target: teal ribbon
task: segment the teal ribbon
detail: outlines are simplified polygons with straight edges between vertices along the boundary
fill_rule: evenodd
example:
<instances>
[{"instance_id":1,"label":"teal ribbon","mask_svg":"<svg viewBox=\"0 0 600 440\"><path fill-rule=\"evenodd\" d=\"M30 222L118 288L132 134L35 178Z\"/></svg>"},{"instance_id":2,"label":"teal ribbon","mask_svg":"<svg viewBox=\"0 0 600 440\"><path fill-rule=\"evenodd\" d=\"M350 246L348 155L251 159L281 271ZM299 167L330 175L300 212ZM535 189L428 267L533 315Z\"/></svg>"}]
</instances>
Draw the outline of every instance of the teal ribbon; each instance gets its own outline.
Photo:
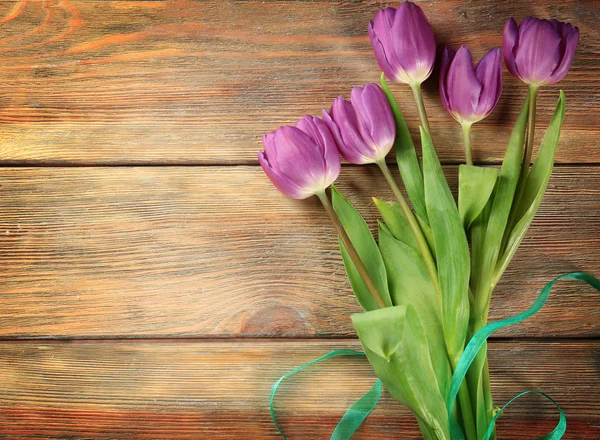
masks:
<instances>
[{"instance_id":1,"label":"teal ribbon","mask_svg":"<svg viewBox=\"0 0 600 440\"><path fill-rule=\"evenodd\" d=\"M574 272L557 277L546 285L540 292L532 306L526 311L509 318L491 323L485 326L476 333L469 342L462 355L452 377L447 404L451 436L453 440L464 440L464 435L458 423L451 413L460 387L470 366L480 350L492 333L504 327L521 322L539 311L547 300L554 284L561 279L573 279L585 282L600 291L600 280L584 272ZM382 390L382 383L378 378L372 388L360 399L348 409L334 430L330 440L349 440L377 404L380 398ZM490 423L484 440L489 440L494 430L496 420L507 407L518 398L531 393L541 395L553 403L559 411L559 421L554 429L549 433L536 440L560 440L566 431L567 424L565 414L557 403L547 395L537 391L529 390L520 393L508 401L493 417ZM272 387L270 398L270 412L272 419L280 434L287 440L276 418L273 404L276 391L283 380L305 368L332 357L343 355L355 355L366 356L363 352L352 350L336 350L294 369L282 376Z\"/></svg>"},{"instance_id":2,"label":"teal ribbon","mask_svg":"<svg viewBox=\"0 0 600 440\"><path fill-rule=\"evenodd\" d=\"M516 400L521 397L528 394L536 394L544 397L555 405L559 413L559 421L553 431L545 436L541 437L541 439L554 440L560 440L566 431L567 425L566 417L561 407L551 397L544 393L532 390L529 390L522 392L512 398L500 409L495 414L489 424L484 440L489 440L493 433L496 420L509 405Z\"/></svg>"},{"instance_id":3,"label":"teal ribbon","mask_svg":"<svg viewBox=\"0 0 600 440\"><path fill-rule=\"evenodd\" d=\"M521 322L539 311L547 300L554 284L561 279L575 279L587 283L600 291L600 281L592 276L583 272L574 272L557 277L546 285L540 292L532 306L526 311L509 318L491 323L480 329L470 340L461 357L452 377L447 404L451 436L453 440L464 440L464 434L452 414L452 410L460 387L470 366L480 350L491 334L504 327ZM552 401L559 408L560 417L559 422L552 432L539 438L538 440L557 440L563 437L566 430L566 418L557 403L544 394L533 391L525 391L512 399L505 405L499 413L494 416L490 423L484 440L488 440L492 434L497 417L509 404L521 396L533 392L541 395Z\"/></svg>"},{"instance_id":4,"label":"teal ribbon","mask_svg":"<svg viewBox=\"0 0 600 440\"><path fill-rule=\"evenodd\" d=\"M380 398L382 390L382 384L378 378L371 389L348 409L336 427L329 440L349 440L377 404ZM277 420L274 408L274 399L277 390L282 381L305 368L335 356L348 355L354 355L365 356L364 352L353 350L336 350L327 354L294 369L285 374L279 379L275 383L272 388L270 396L270 411L271 417L281 436L287 440L287 438Z\"/></svg>"}]
</instances>

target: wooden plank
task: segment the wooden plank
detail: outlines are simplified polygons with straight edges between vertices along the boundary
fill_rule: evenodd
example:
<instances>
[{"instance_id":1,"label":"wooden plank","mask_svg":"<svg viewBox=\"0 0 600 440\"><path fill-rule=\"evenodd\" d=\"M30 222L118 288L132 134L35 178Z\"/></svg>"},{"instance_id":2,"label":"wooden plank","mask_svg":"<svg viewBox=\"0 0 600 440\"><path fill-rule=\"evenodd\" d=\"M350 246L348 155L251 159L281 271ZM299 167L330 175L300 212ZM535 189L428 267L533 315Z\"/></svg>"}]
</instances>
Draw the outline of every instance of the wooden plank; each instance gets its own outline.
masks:
<instances>
[{"instance_id":1,"label":"wooden plank","mask_svg":"<svg viewBox=\"0 0 600 440\"><path fill-rule=\"evenodd\" d=\"M340 94L348 95L351 87L379 79L378 70L366 33L367 24L381 4L377 2L238 2L174 0L165 2L84 0L0 2L0 18L0 164L161 164L254 164L262 133L293 122L305 113L317 114ZM563 163L600 162L600 115L595 110L600 94L597 78L600 55L597 1L589 0L516 2L511 0L491 0L465 5L462 0L437 0L420 3L433 24L440 44L468 44L478 59L491 47L500 46L503 24L510 15L520 19L530 15L568 20L581 27L582 39L571 73L559 85L567 92L568 110L558 161ZM504 153L510 129L526 89L506 73L504 94L494 115L474 128L475 160L498 162ZM442 160L454 163L463 160L459 126L443 109L437 97L437 71L425 86L425 99ZM539 101L539 137L547 124L559 88L546 87ZM401 104L412 129L417 130L417 118L407 87L399 88Z\"/></svg>"},{"instance_id":2,"label":"wooden plank","mask_svg":"<svg viewBox=\"0 0 600 440\"><path fill-rule=\"evenodd\" d=\"M221 438L261 439L278 437L269 415L268 400L271 386L282 374L299 365L337 348L360 348L358 342L333 341L329 342L282 342L222 343L185 342L65 343L52 344L0 343L0 379L3 383L0 398L0 437L5 438L131 438L174 439ZM496 403L503 403L522 390L534 388L546 392L559 402L569 418L566 439L596 439L600 437L600 388L597 366L600 341L588 342L519 342L490 344L491 381ZM372 385L374 377L365 358L337 358L316 366L283 384L275 406L283 427L290 438L327 439L342 413ZM551 405L533 397L516 402L499 421L500 438L533 438L551 431L557 420L556 409ZM397 439L418 438L418 431L410 413L385 393L381 403L356 435L358 439Z\"/></svg>"},{"instance_id":3,"label":"wooden plank","mask_svg":"<svg viewBox=\"0 0 600 440\"><path fill-rule=\"evenodd\" d=\"M280 195L257 167L225 167L0 168L0 311L0 336L4 338L58 337L75 338L166 336L198 337L259 336L284 337L355 336L349 316L360 309L347 283L334 232L317 200L295 201ZM585 270L600 276L600 175L595 167L561 167L555 170L546 199L532 228L493 297L491 320L512 315L530 306L538 291L552 278L568 271ZM536 316L521 325L502 331L501 336L600 336L600 295L581 283L561 281L545 308ZM372 227L377 216L370 197L393 198L374 167L344 167L338 185L360 208ZM452 186L456 187L456 166L446 167Z\"/></svg>"}]
</instances>

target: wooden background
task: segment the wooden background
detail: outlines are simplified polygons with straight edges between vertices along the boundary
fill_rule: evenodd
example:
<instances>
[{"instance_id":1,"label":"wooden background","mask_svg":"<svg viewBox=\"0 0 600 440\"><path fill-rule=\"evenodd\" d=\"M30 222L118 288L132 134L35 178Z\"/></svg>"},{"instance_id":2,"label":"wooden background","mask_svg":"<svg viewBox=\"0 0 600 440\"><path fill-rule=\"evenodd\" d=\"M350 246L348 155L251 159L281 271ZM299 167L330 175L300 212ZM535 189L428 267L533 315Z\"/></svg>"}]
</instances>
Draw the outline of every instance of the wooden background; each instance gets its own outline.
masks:
<instances>
[{"instance_id":1,"label":"wooden background","mask_svg":"<svg viewBox=\"0 0 600 440\"><path fill-rule=\"evenodd\" d=\"M379 76L365 28L383 2L211 1L0 0L0 439L114 439L250 439L279 438L268 414L268 394L273 381L292 368L336 348L359 347L348 315L360 310L349 288L331 225L315 200L295 201L282 197L267 180L255 161L262 133L328 106L333 98ZM598 1L437 0L420 2L442 43L469 45L477 58L500 44L504 20L532 15L570 21L581 28L581 40L571 72L559 85L567 94L567 114L553 178L538 217L493 297L491 319L496 320L526 309L546 282L567 271L584 270L600 276L600 34ZM568 439L600 439L600 294L580 284L565 282L557 286L546 307L529 321L498 333L490 344L491 378L497 403L503 403L519 391L532 388L550 393L568 413ZM283 386L277 406L284 429L293 438L326 439L344 410L372 384L374 377L364 359L333 359ZM501 160L512 123L527 90L506 73L504 94L494 114L474 128L475 161L495 165ZM425 85L425 98L440 156L454 187L463 156L458 125L444 112L437 96L437 73ZM551 405L532 397L516 404L499 423L500 438L533 438L550 430L558 419ZM387 395L355 437L362 439L418 439L418 430L410 415ZM345 166L338 182L374 226L375 212L369 196L392 197L373 168ZM558 86L544 87L539 100L539 138L558 96ZM406 87L394 86L410 126L417 128L417 116Z\"/></svg>"}]
</instances>

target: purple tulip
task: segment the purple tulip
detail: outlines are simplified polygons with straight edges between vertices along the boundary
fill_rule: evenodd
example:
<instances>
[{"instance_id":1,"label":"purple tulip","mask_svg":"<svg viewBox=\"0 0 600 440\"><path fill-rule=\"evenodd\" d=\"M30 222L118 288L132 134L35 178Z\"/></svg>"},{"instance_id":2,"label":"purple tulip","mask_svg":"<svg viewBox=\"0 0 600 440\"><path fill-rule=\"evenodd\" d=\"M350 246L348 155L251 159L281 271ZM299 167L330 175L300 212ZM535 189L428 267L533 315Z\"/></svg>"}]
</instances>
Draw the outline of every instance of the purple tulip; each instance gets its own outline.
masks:
<instances>
[{"instance_id":1,"label":"purple tulip","mask_svg":"<svg viewBox=\"0 0 600 440\"><path fill-rule=\"evenodd\" d=\"M562 79L566 74L571 66L579 39L579 29L568 23L563 23L556 20L544 20L528 17L518 27L513 17L506 23L503 36L503 49L505 62L510 73L514 76L519 78L526 83L535 87L545 84L552 84Z\"/></svg>"},{"instance_id":2,"label":"purple tulip","mask_svg":"<svg viewBox=\"0 0 600 440\"><path fill-rule=\"evenodd\" d=\"M283 126L263 136L264 152L258 153L258 159L265 172L274 185L284 194L295 199L303 199L323 191L335 181L340 172L341 162L335 141L326 124L318 118L307 115L297 122L296 126Z\"/></svg>"},{"instance_id":3,"label":"purple tulip","mask_svg":"<svg viewBox=\"0 0 600 440\"><path fill-rule=\"evenodd\" d=\"M420 7L411 2L406 1L397 8L386 8L378 11L373 21L369 23L368 31L378 64L381 69L390 80L413 85L420 84L430 76L433 70L436 54L436 44L433 31L423 12Z\"/></svg>"},{"instance_id":4,"label":"purple tulip","mask_svg":"<svg viewBox=\"0 0 600 440\"><path fill-rule=\"evenodd\" d=\"M323 110L323 120L328 126L336 141L339 151L344 158L351 163L358 164L374 163L383 160L394 144L396 129L392 110L385 94L377 84L370 83L362 87L353 87L351 94L351 102L346 101L342 96L335 99L329 113Z\"/></svg>"},{"instance_id":5,"label":"purple tulip","mask_svg":"<svg viewBox=\"0 0 600 440\"><path fill-rule=\"evenodd\" d=\"M481 120L490 114L498 102L502 89L502 66L500 49L491 49L474 68L471 54L467 46L461 46L457 52L448 47L443 51L440 75L440 93L443 104L448 112L458 121L465 124L471 124Z\"/></svg>"}]
</instances>

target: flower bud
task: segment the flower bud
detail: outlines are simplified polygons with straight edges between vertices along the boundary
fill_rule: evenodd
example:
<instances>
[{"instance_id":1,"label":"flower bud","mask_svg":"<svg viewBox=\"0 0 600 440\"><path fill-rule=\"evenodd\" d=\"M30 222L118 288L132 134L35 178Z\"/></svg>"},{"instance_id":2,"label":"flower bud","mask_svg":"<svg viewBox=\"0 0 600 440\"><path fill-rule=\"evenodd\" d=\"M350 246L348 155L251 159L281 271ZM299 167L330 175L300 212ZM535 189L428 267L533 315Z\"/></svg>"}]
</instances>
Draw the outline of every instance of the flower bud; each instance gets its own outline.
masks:
<instances>
[{"instance_id":1,"label":"flower bud","mask_svg":"<svg viewBox=\"0 0 600 440\"><path fill-rule=\"evenodd\" d=\"M563 23L556 20L544 20L528 17L518 27L513 17L506 23L503 36L503 50L505 62L510 73L528 84L536 87L541 85L554 83L562 79L566 74L571 66L579 39L579 29L568 23Z\"/></svg>"},{"instance_id":2,"label":"flower bud","mask_svg":"<svg viewBox=\"0 0 600 440\"><path fill-rule=\"evenodd\" d=\"M457 53L448 47L443 51L440 74L440 93L443 105L450 114L459 122L470 124L482 120L490 114L496 105L502 92L502 72L501 49L491 49L474 68L471 54L467 46L461 46Z\"/></svg>"},{"instance_id":3,"label":"flower bud","mask_svg":"<svg viewBox=\"0 0 600 440\"><path fill-rule=\"evenodd\" d=\"M328 126L336 141L339 151L344 158L351 163L358 164L374 163L384 159L391 149L394 143L396 130L393 114L389 103L385 94L377 84L370 83L362 87L356 87L351 90L351 102L346 101L343 97L336 98L329 112L323 111L323 120Z\"/></svg>"},{"instance_id":4,"label":"flower bud","mask_svg":"<svg viewBox=\"0 0 600 440\"><path fill-rule=\"evenodd\" d=\"M397 8L386 8L378 11L373 21L369 23L368 30L371 41L379 67L390 80L411 85L420 84L430 76L433 70L436 54L436 44L433 31L422 10L412 2L406 1Z\"/></svg>"},{"instance_id":5,"label":"flower bud","mask_svg":"<svg viewBox=\"0 0 600 440\"><path fill-rule=\"evenodd\" d=\"M263 136L264 152L258 153L258 161L273 184L284 194L295 199L303 199L323 191L334 182L340 173L341 161L335 142L326 124L318 118L307 115L297 122L296 126L283 126Z\"/></svg>"}]
</instances>

